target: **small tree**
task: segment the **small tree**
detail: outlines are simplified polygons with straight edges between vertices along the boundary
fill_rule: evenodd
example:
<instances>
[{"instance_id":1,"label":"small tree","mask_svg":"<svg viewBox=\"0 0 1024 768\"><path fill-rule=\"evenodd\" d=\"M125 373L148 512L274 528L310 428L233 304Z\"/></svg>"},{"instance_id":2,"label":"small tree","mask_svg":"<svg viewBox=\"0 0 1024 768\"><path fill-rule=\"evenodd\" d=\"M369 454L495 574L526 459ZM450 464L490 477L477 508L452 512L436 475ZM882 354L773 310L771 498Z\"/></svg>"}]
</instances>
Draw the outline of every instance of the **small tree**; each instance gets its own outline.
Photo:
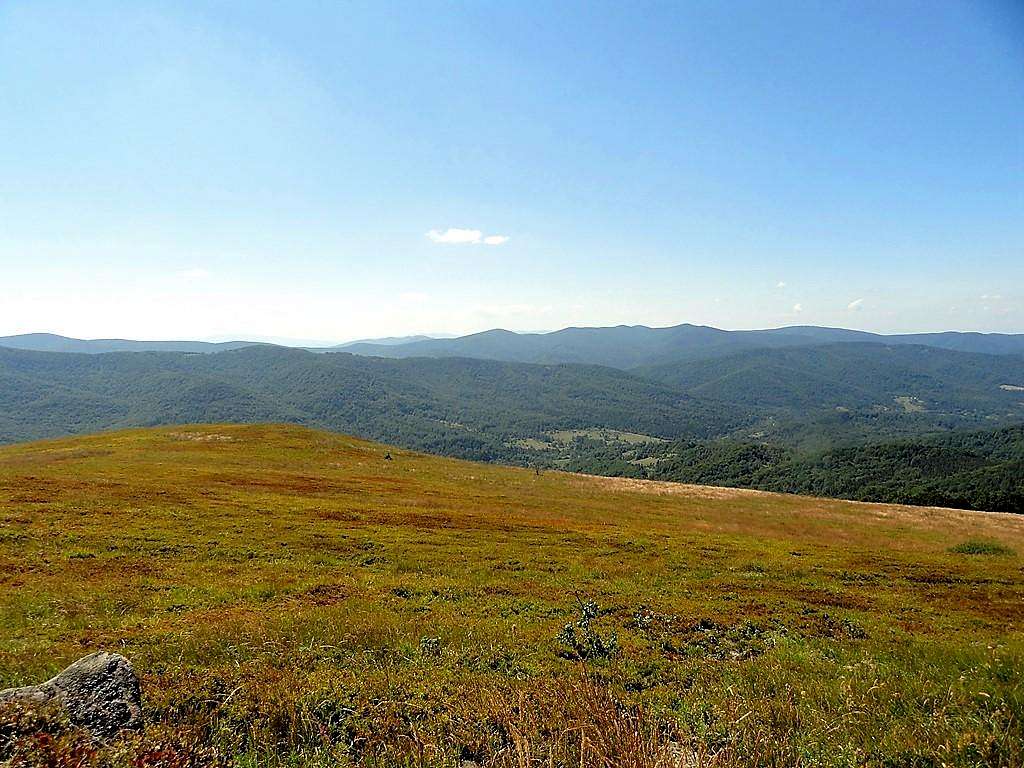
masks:
<instances>
[{"instance_id":1,"label":"small tree","mask_svg":"<svg viewBox=\"0 0 1024 768\"><path fill-rule=\"evenodd\" d=\"M556 638L565 648L564 655L584 660L604 659L616 656L620 653L620 649L617 634L614 630L604 636L593 626L600 613L597 603L592 600L582 601L577 594L577 601L579 605L579 615L576 620L565 625Z\"/></svg>"}]
</instances>

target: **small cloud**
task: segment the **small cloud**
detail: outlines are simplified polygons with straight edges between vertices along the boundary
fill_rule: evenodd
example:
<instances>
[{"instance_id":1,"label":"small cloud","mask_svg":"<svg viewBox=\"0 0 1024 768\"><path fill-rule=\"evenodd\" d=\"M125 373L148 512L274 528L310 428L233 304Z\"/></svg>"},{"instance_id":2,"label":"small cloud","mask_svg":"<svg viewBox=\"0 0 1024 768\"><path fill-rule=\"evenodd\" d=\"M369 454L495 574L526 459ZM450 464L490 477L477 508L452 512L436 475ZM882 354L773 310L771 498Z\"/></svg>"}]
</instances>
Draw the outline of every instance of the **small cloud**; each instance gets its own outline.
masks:
<instances>
[{"instance_id":1,"label":"small cloud","mask_svg":"<svg viewBox=\"0 0 1024 768\"><path fill-rule=\"evenodd\" d=\"M507 242L510 238L505 235L484 235L480 229L461 228L449 228L443 231L434 228L426 233L426 237L436 244L482 244L490 246L498 246Z\"/></svg>"},{"instance_id":2,"label":"small cloud","mask_svg":"<svg viewBox=\"0 0 1024 768\"><path fill-rule=\"evenodd\" d=\"M483 237L483 233L477 229L455 228L449 228L443 232L434 228L425 234L433 243L452 244L472 244L479 243Z\"/></svg>"},{"instance_id":3,"label":"small cloud","mask_svg":"<svg viewBox=\"0 0 1024 768\"><path fill-rule=\"evenodd\" d=\"M859 311L862 307L864 299L862 298L858 298L848 304L847 309L850 311Z\"/></svg>"},{"instance_id":4,"label":"small cloud","mask_svg":"<svg viewBox=\"0 0 1024 768\"><path fill-rule=\"evenodd\" d=\"M792 311L797 314L801 313L803 311L802 304L798 303L794 305L793 306Z\"/></svg>"},{"instance_id":5,"label":"small cloud","mask_svg":"<svg viewBox=\"0 0 1024 768\"><path fill-rule=\"evenodd\" d=\"M204 279L210 276L209 271L203 268L193 268L189 269L183 270L178 273L179 277L186 280L199 280Z\"/></svg>"},{"instance_id":6,"label":"small cloud","mask_svg":"<svg viewBox=\"0 0 1024 768\"><path fill-rule=\"evenodd\" d=\"M784 289L787 285L785 281L780 281L776 284L776 288L780 289Z\"/></svg>"}]
</instances>

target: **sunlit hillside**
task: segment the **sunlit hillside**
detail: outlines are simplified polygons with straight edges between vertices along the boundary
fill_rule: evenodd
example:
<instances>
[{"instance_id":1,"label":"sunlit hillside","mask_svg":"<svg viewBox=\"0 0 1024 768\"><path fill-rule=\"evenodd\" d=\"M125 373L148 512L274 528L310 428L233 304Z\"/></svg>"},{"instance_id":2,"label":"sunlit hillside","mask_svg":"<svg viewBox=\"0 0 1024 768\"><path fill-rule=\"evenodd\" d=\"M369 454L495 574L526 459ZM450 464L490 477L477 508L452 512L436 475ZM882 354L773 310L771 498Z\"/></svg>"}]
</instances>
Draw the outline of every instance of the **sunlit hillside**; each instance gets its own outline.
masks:
<instances>
[{"instance_id":1,"label":"sunlit hillside","mask_svg":"<svg viewBox=\"0 0 1024 768\"><path fill-rule=\"evenodd\" d=\"M95 648L119 650L143 676L146 733L103 748L56 722L7 710L0 718L0 759L19 765L159 765L562 766L1018 766L1024 763L1024 516L859 503L508 468L437 458L300 427L215 425L138 430L0 447L0 688L36 682Z\"/></svg>"}]
</instances>

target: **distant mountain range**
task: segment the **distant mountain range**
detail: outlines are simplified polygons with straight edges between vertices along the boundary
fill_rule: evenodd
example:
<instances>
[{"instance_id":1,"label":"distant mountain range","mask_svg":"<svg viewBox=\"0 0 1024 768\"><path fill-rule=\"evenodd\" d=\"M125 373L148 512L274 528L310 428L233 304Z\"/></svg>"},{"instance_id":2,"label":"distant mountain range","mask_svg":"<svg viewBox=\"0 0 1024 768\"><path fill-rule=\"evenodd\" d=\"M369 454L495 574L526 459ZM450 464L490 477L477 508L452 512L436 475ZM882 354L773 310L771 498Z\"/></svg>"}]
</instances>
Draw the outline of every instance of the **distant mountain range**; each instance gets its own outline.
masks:
<instances>
[{"instance_id":1,"label":"distant mountain range","mask_svg":"<svg viewBox=\"0 0 1024 768\"><path fill-rule=\"evenodd\" d=\"M955 332L889 335L827 327L797 326L775 329L744 331L728 331L706 326L685 324L671 327L622 326L595 328L568 328L547 334L521 334L499 329L451 339L428 339L396 344L354 343L345 350L355 354L385 357L466 357L541 364L574 363L602 365L626 370L689 360L718 357L748 350L810 346L843 342L872 342L890 345L920 345L951 350L992 354L1024 354L1024 335L965 333Z\"/></svg>"},{"instance_id":2,"label":"distant mountain range","mask_svg":"<svg viewBox=\"0 0 1024 768\"><path fill-rule=\"evenodd\" d=\"M990 334L953 332L887 335L837 328L798 326L764 330L730 331L704 326L686 324L656 329L644 326L575 327L549 333L518 333L497 329L455 338L420 336L394 337L357 341L311 351L342 350L364 356L396 358L425 357L463 357L519 363L601 365L625 370L727 356L743 351L857 342L882 343L888 345L917 345L949 350L998 355L1024 355L1024 334ZM192 341L138 341L115 339L83 340L43 333L0 337L0 346L38 351L93 353L148 351L207 353L229 351L260 343L243 340L219 343Z\"/></svg>"},{"instance_id":3,"label":"distant mountain range","mask_svg":"<svg viewBox=\"0 0 1024 768\"><path fill-rule=\"evenodd\" d=\"M0 347L35 351L92 354L116 352L168 352L213 353L238 349L260 343L245 341L213 342L191 341L143 341L120 339L102 339L86 340L45 333L32 333L0 337Z\"/></svg>"}]
</instances>

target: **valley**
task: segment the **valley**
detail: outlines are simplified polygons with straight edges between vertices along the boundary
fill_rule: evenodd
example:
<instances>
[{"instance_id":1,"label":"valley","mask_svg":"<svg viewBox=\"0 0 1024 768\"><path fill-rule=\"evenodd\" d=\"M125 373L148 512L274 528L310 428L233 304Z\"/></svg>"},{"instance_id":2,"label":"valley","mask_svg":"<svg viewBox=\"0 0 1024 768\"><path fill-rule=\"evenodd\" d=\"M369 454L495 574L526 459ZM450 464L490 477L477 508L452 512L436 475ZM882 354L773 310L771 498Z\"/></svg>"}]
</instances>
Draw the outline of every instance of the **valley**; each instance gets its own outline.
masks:
<instances>
[{"instance_id":1,"label":"valley","mask_svg":"<svg viewBox=\"0 0 1024 768\"><path fill-rule=\"evenodd\" d=\"M0 443L137 426L197 422L287 422L347 433L452 457L608 475L727 485L887 502L933 504L1005 511L1024 512L1024 451L1017 426L1024 424L1024 392L1006 381L1024 381L1024 356L961 351L918 345L868 343L858 340L721 353L720 342L706 342L700 355L692 344L672 347L677 361L627 370L583 363L540 364L459 357L379 357L258 345L205 353L153 351L91 353L48 352L0 347ZM587 337L611 355L623 330L590 328ZM1003 445L1011 437L1016 447L1008 452Z\"/></svg>"}]
</instances>

